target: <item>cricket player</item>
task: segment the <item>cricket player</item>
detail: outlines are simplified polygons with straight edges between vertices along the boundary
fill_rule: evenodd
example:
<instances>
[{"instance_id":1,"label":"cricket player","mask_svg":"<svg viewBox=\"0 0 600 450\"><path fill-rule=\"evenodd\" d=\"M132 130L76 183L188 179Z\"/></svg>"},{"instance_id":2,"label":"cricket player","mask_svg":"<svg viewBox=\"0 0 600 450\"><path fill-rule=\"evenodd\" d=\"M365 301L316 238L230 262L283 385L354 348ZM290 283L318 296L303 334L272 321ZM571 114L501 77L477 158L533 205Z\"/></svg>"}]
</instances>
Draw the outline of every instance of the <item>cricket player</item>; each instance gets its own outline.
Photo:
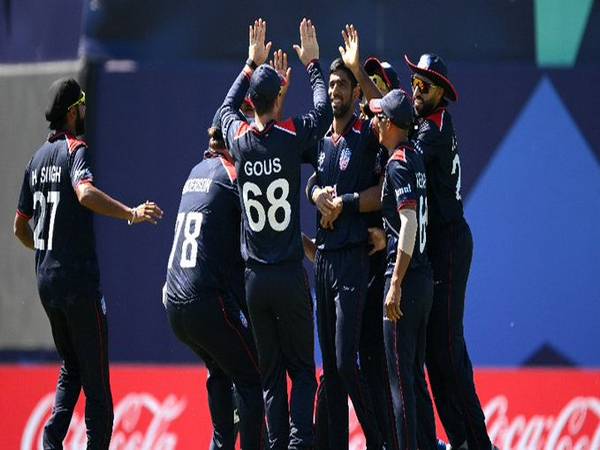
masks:
<instances>
[{"instance_id":1,"label":"cricket player","mask_svg":"<svg viewBox=\"0 0 600 450\"><path fill-rule=\"evenodd\" d=\"M426 254L427 234L427 183L424 165L421 156L408 141L408 134L413 124L411 100L401 89L394 89L380 99L371 100L369 107L376 116L379 140L387 149L390 157L386 169L382 198L384 225L388 241L385 277L385 316L384 337L395 418L393 428L395 435L394 448L406 450L435 450L437 446L433 410L427 387L424 372L427 324L433 298L432 271Z\"/></svg>"},{"instance_id":2,"label":"cricket player","mask_svg":"<svg viewBox=\"0 0 600 450\"><path fill-rule=\"evenodd\" d=\"M423 54L416 65L405 55L406 62L412 73L413 107L418 120L413 142L418 151L422 153L425 164L428 182L427 191L429 209L428 236L428 254L433 268L434 284L434 300L429 320L427 343L427 369L434 398L439 416L454 449L488 450L493 447L486 431L485 418L475 389L472 366L464 339L463 322L466 286L472 258L473 242L470 229L464 217L461 190L461 162L452 118L447 108L449 103L458 100L458 93L448 77L447 66L439 56L432 54Z\"/></svg>"},{"instance_id":3,"label":"cricket player","mask_svg":"<svg viewBox=\"0 0 600 450\"><path fill-rule=\"evenodd\" d=\"M152 202L146 202L133 209L114 199L96 187L87 143L77 137L85 132L86 95L76 80L70 78L54 81L49 92L49 103L45 115L52 133L27 164L20 194L14 225L15 235L26 247L35 251L35 265L40 299L50 322L54 343L63 362L57 384L55 401L51 416L44 429L43 446L44 450L61 449L82 387L86 398L85 419L87 430L87 449L107 450L111 439L113 420L113 407L109 376L109 368L106 305L101 292L93 226L93 213L127 221L130 225L145 222L155 223L163 216L160 207Z\"/></svg>"},{"instance_id":4,"label":"cricket player","mask_svg":"<svg viewBox=\"0 0 600 450\"><path fill-rule=\"evenodd\" d=\"M300 24L300 45L293 46L309 75L313 96L313 108L307 114L284 121L276 121L281 104L279 95L282 82L286 83L273 68L265 64L272 43L265 44L266 23L259 18L249 29L249 54L244 68L232 86L220 110L220 118L225 140L235 162L242 207L242 255L246 263L246 297L259 357L270 449L291 449L310 448L314 445L313 428L313 406L316 387L314 355L313 312L305 271L302 265L303 251L299 217L300 166L302 162L316 163L316 156L309 152L324 134L331 120L325 84L319 63L319 49L314 24L304 18ZM253 126L239 119L237 112L247 92L255 108L255 120ZM286 373L291 379L291 398L288 403Z\"/></svg>"},{"instance_id":5,"label":"cricket player","mask_svg":"<svg viewBox=\"0 0 600 450\"><path fill-rule=\"evenodd\" d=\"M239 246L241 212L236 180L237 173L230 155L225 146L220 129L213 127L209 129L209 146L202 161L193 168L183 186L172 248L168 262L166 282L163 299L170 324L176 336L203 360L209 372L207 381L208 403L213 425L213 434L210 449L235 450L234 407L238 410L241 449L264 449L264 410L258 360L246 309L244 287L244 268Z\"/></svg>"}]
</instances>

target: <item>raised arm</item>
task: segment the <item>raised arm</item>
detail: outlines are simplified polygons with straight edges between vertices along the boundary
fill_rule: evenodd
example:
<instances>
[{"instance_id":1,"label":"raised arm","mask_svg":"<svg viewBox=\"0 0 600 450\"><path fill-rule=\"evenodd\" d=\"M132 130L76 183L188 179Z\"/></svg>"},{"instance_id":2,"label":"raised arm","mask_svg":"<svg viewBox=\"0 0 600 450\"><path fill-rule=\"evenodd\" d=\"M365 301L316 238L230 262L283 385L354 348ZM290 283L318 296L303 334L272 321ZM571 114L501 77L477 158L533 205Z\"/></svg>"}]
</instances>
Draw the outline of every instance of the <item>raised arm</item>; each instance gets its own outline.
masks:
<instances>
[{"instance_id":1,"label":"raised arm","mask_svg":"<svg viewBox=\"0 0 600 450\"><path fill-rule=\"evenodd\" d=\"M279 49L273 53L273 59L268 62L277 72L281 78L284 81L279 94L279 107L277 111L277 115L276 120L280 122L283 118L283 108L291 80L291 67L288 66L288 58L286 53Z\"/></svg>"},{"instance_id":2,"label":"raised arm","mask_svg":"<svg viewBox=\"0 0 600 450\"><path fill-rule=\"evenodd\" d=\"M230 148L239 127L243 123L239 118L237 112L242 104L249 86L250 79L255 68L262 64L267 60L272 45L271 41L265 44L266 28L266 22L261 19L256 19L254 24L249 26L249 37L248 58L243 69L234 82L229 90L223 103L219 111L219 116L224 138L228 148Z\"/></svg>"},{"instance_id":3,"label":"raised arm","mask_svg":"<svg viewBox=\"0 0 600 450\"><path fill-rule=\"evenodd\" d=\"M346 25L345 29L341 31L344 42L344 46L339 46L339 51L345 65L350 69L357 80L364 95L368 101L374 98L378 98L382 97L381 93L377 87L367 74L360 60L359 47L359 38L358 33L353 25Z\"/></svg>"},{"instance_id":4,"label":"raised arm","mask_svg":"<svg viewBox=\"0 0 600 450\"><path fill-rule=\"evenodd\" d=\"M309 75L309 79L313 93L313 108L306 114L297 119L297 133L303 144L304 149L314 148L318 140L322 138L331 124L333 118L331 108L328 101L327 89L321 68L319 62L319 47L316 35L316 30L311 21L307 19L303 19L300 24L300 38L301 44L293 46L300 60L307 70ZM309 157L304 159L314 163L313 158Z\"/></svg>"}]
</instances>

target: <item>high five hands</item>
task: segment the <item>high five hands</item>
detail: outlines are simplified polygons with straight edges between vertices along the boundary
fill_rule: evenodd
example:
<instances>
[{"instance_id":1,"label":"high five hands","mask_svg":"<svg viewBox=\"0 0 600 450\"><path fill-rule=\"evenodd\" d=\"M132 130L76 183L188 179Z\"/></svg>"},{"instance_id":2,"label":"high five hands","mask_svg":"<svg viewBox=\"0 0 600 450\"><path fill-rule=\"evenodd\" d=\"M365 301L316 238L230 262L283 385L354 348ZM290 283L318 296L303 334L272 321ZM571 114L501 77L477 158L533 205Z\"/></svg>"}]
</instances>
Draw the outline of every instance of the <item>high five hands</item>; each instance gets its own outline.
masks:
<instances>
[{"instance_id":1,"label":"high five hands","mask_svg":"<svg viewBox=\"0 0 600 450\"><path fill-rule=\"evenodd\" d=\"M272 46L272 41L265 43L267 24L261 17L253 22L255 23L249 26L249 37L248 58L258 66L266 62ZM293 47L302 63L306 66L312 61L319 58L319 47L316 35L316 30L310 19L303 18L299 27L300 35L300 45L294 43ZM278 68L274 65L279 62L281 67L284 63L286 67L286 74L279 73L287 80L290 72L287 66L287 55L279 49L275 54L271 65L279 72Z\"/></svg>"},{"instance_id":2,"label":"high five hands","mask_svg":"<svg viewBox=\"0 0 600 450\"><path fill-rule=\"evenodd\" d=\"M254 21L254 25L249 25L249 40L248 57L258 66L266 62L272 45L270 41L265 44L265 40L267 24L263 19L260 18Z\"/></svg>"},{"instance_id":3,"label":"high five hands","mask_svg":"<svg viewBox=\"0 0 600 450\"><path fill-rule=\"evenodd\" d=\"M359 50L359 40L358 33L354 26L355 25L346 25L341 33L344 41L344 46L339 46L338 49L345 65L354 73L360 72L361 64Z\"/></svg>"},{"instance_id":4,"label":"high five hands","mask_svg":"<svg viewBox=\"0 0 600 450\"><path fill-rule=\"evenodd\" d=\"M277 72L281 78L285 81L281 88L280 95L285 95L289 86L291 79L291 67L288 66L288 58L286 53L280 49L275 51L273 55L273 59L269 61L269 65L271 65Z\"/></svg>"},{"instance_id":5,"label":"high five hands","mask_svg":"<svg viewBox=\"0 0 600 450\"><path fill-rule=\"evenodd\" d=\"M293 47L303 65L307 66L312 60L319 58L319 47L316 35L316 30L310 19L304 18L301 22L299 27L300 35L300 45L295 44Z\"/></svg>"}]
</instances>

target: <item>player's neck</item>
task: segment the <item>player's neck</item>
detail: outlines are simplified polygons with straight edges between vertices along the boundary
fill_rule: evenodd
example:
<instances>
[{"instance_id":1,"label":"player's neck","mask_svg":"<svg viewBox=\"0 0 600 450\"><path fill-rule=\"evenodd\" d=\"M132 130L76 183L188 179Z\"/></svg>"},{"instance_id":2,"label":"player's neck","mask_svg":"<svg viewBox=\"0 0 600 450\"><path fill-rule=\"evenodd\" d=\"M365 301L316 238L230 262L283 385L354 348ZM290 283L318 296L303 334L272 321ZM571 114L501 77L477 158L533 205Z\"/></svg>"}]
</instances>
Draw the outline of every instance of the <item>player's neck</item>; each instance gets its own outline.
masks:
<instances>
[{"instance_id":1,"label":"player's neck","mask_svg":"<svg viewBox=\"0 0 600 450\"><path fill-rule=\"evenodd\" d=\"M396 150L404 144L408 143L408 137L407 132L403 130L398 129L393 131L388 131L389 135L382 141L382 145L387 148L389 155L393 154Z\"/></svg>"},{"instance_id":2,"label":"player's neck","mask_svg":"<svg viewBox=\"0 0 600 450\"><path fill-rule=\"evenodd\" d=\"M265 129L269 122L275 120L275 114L273 113L267 113L263 115L255 115L255 125L258 130L261 131Z\"/></svg>"},{"instance_id":3,"label":"player's neck","mask_svg":"<svg viewBox=\"0 0 600 450\"><path fill-rule=\"evenodd\" d=\"M352 119L354 115L353 110L349 110L344 116L338 117L334 116L332 126L333 133L338 136L344 133L349 123Z\"/></svg>"}]
</instances>

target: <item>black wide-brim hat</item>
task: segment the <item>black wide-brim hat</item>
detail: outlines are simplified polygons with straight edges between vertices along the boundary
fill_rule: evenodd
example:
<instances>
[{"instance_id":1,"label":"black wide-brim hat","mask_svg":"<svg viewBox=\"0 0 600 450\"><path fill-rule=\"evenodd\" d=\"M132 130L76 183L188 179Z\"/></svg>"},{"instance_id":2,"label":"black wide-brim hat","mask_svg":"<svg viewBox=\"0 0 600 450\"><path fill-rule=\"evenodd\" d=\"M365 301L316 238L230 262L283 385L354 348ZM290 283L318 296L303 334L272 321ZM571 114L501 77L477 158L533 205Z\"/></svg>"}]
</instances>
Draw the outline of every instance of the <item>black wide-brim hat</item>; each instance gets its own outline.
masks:
<instances>
[{"instance_id":1,"label":"black wide-brim hat","mask_svg":"<svg viewBox=\"0 0 600 450\"><path fill-rule=\"evenodd\" d=\"M407 64L412 72L423 76L428 79L434 84L444 88L444 97L449 100L454 102L458 100L458 94L454 86L448 78L447 66L441 58L434 54L422 54L417 65L411 62L408 56L405 53L404 57Z\"/></svg>"}]
</instances>

